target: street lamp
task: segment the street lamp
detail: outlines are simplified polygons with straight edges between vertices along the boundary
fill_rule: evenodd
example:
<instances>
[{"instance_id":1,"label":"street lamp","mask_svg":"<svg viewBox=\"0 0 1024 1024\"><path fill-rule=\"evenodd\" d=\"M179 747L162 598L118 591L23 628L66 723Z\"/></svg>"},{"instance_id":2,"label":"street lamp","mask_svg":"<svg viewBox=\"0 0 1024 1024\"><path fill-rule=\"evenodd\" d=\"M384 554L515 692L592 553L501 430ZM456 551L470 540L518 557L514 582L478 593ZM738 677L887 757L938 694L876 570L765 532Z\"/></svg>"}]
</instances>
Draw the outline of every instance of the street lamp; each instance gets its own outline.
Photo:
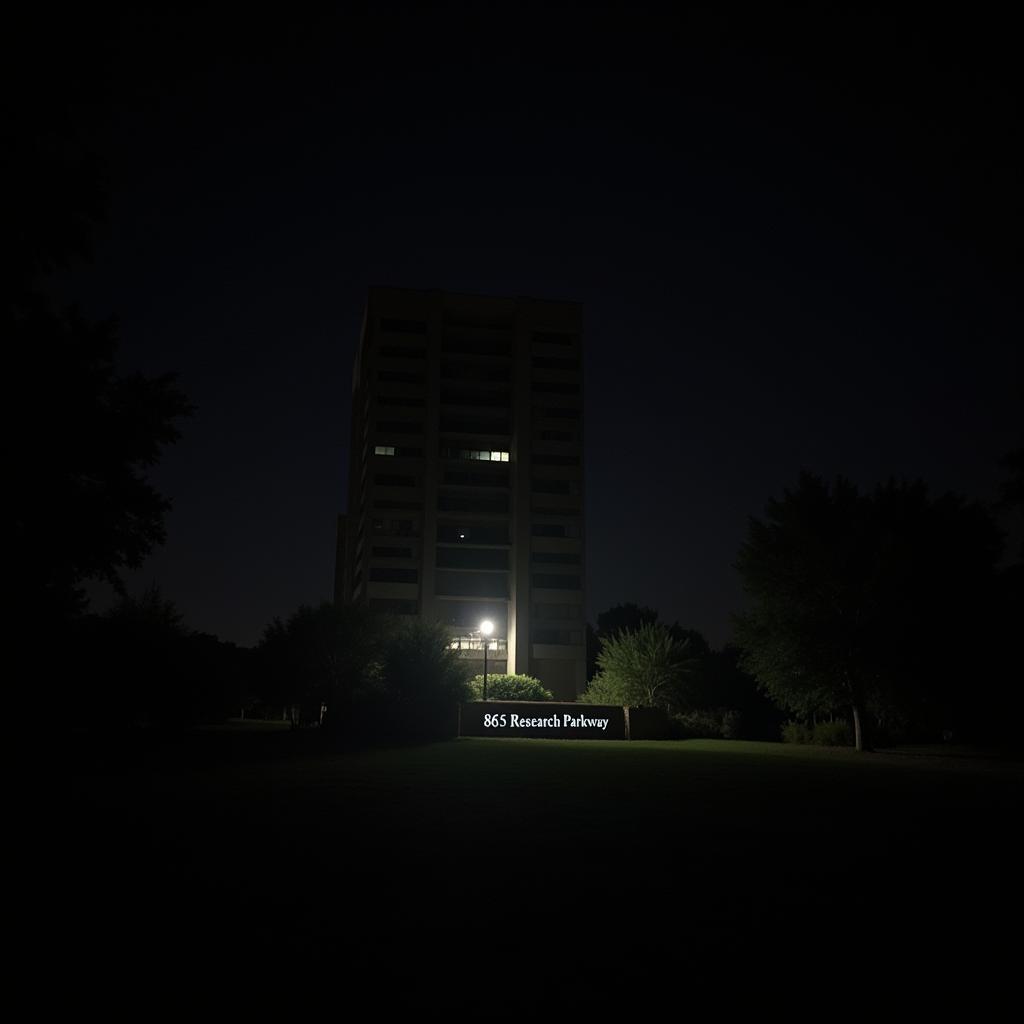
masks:
<instances>
[{"instance_id":1,"label":"street lamp","mask_svg":"<svg viewBox=\"0 0 1024 1024\"><path fill-rule=\"evenodd\" d=\"M487 699L487 680L488 676L487 661L488 639L493 632L494 628L494 623L490 620L483 620L480 624L480 632L484 639L483 643L484 649L483 699L485 702Z\"/></svg>"}]
</instances>

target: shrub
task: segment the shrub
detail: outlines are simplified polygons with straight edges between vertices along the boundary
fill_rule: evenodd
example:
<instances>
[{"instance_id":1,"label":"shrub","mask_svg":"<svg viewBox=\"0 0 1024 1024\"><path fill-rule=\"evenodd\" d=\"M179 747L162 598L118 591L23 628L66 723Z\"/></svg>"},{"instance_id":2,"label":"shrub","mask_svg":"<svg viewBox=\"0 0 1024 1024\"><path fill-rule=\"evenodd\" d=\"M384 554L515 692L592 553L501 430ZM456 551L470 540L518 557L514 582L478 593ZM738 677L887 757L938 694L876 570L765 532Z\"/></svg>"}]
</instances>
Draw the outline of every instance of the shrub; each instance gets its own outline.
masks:
<instances>
[{"instance_id":1,"label":"shrub","mask_svg":"<svg viewBox=\"0 0 1024 1024\"><path fill-rule=\"evenodd\" d=\"M812 741L812 729L804 723L795 721L786 721L781 728L782 741L786 743L799 744L810 744Z\"/></svg>"},{"instance_id":2,"label":"shrub","mask_svg":"<svg viewBox=\"0 0 1024 1024\"><path fill-rule=\"evenodd\" d=\"M611 637L602 638L597 660L598 671L581 700L590 703L616 704L633 707L658 707L671 710L679 705L682 691L696 664L696 659L690 656L689 639L680 640L666 627L660 624L647 622L630 631L622 631Z\"/></svg>"},{"instance_id":3,"label":"shrub","mask_svg":"<svg viewBox=\"0 0 1024 1024\"><path fill-rule=\"evenodd\" d=\"M536 678L522 674L489 674L487 681L487 694L489 699L519 701L551 701L554 695ZM477 675L470 680L470 686L474 699L479 700L483 699L483 675Z\"/></svg>"},{"instance_id":4,"label":"shrub","mask_svg":"<svg viewBox=\"0 0 1024 1024\"><path fill-rule=\"evenodd\" d=\"M782 742L801 744L808 744L828 746L853 746L853 735L850 723L843 719L818 722L813 725L792 721L786 722L782 728Z\"/></svg>"},{"instance_id":5,"label":"shrub","mask_svg":"<svg viewBox=\"0 0 1024 1024\"><path fill-rule=\"evenodd\" d=\"M850 723L844 719L838 719L831 721L820 722L815 725L813 731L813 741L816 745L833 746L852 746L854 741L852 729Z\"/></svg>"},{"instance_id":6,"label":"shrub","mask_svg":"<svg viewBox=\"0 0 1024 1024\"><path fill-rule=\"evenodd\" d=\"M733 739L738 738L740 717L737 711L724 708L694 710L672 716L681 736L686 739L709 738L718 738Z\"/></svg>"},{"instance_id":7,"label":"shrub","mask_svg":"<svg viewBox=\"0 0 1024 1024\"><path fill-rule=\"evenodd\" d=\"M357 702L366 713L364 735L375 733L392 739L413 740L440 739L454 736L457 731L457 705L469 696L466 680L466 664L450 647L450 638L443 626L430 622L390 620L385 623L385 643L382 649L378 675Z\"/></svg>"},{"instance_id":8,"label":"shrub","mask_svg":"<svg viewBox=\"0 0 1024 1024\"><path fill-rule=\"evenodd\" d=\"M580 703L600 705L617 705L622 706L626 703L622 688L617 681L602 673L598 673L590 682L585 691L579 698Z\"/></svg>"}]
</instances>

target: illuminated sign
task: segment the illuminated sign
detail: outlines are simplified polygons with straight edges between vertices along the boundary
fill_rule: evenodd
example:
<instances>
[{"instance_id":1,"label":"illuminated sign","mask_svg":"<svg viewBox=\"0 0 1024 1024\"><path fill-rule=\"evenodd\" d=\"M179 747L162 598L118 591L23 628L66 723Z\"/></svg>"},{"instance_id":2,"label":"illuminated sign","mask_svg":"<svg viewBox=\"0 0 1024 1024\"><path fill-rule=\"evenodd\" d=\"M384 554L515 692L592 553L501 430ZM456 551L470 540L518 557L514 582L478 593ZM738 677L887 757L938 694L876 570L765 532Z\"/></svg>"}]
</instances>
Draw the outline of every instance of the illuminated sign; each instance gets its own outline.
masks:
<instances>
[{"instance_id":1,"label":"illuminated sign","mask_svg":"<svg viewBox=\"0 0 1024 1024\"><path fill-rule=\"evenodd\" d=\"M460 710L460 736L482 736L574 739L599 739L620 740L626 738L625 710L620 706L586 705L570 703L540 702L503 702L490 701L462 704Z\"/></svg>"}]
</instances>

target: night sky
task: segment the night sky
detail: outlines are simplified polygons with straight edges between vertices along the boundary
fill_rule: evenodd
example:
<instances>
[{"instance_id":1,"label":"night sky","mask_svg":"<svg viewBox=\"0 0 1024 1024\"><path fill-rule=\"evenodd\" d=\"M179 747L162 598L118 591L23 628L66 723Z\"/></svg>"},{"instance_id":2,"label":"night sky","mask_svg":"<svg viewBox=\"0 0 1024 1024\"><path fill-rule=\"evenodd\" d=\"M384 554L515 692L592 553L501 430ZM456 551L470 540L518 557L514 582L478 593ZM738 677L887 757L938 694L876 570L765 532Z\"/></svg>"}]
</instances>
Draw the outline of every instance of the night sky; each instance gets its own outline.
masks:
<instances>
[{"instance_id":1,"label":"night sky","mask_svg":"<svg viewBox=\"0 0 1024 1024\"><path fill-rule=\"evenodd\" d=\"M346 503L351 367L369 284L577 300L585 305L588 618L619 602L638 601L722 644L742 595L733 563L749 519L805 469L870 486L888 477L923 477L935 488L993 500L1003 474L997 460L1022 442L1021 317L1022 162L1019 63L1010 26L962 9L956 20L831 13L662 15L633 4L616 10L566 6L353 6L311 18L288 6L280 18L136 14L133 20L24 27L22 88L36 98L68 100L81 139L102 163L109 188L109 213L96 238L94 260L51 281L53 291L121 324L121 369L175 372L197 411L150 478L173 502L166 543L129 582L134 590L156 581L196 628L251 645L271 618L332 594L336 516Z\"/></svg>"}]
</instances>

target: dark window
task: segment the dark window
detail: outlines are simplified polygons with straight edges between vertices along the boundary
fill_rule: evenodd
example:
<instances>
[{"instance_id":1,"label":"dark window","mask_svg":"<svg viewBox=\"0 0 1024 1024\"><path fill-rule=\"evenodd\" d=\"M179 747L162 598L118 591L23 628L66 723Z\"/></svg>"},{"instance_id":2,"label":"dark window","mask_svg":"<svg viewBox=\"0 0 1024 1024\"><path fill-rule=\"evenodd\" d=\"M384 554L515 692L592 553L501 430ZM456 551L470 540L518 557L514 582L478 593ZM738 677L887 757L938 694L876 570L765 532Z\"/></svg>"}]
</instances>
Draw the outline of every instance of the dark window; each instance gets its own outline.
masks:
<instances>
[{"instance_id":1,"label":"dark window","mask_svg":"<svg viewBox=\"0 0 1024 1024\"><path fill-rule=\"evenodd\" d=\"M413 549L410 547L395 547L373 546L371 549L372 556L383 558L413 558Z\"/></svg>"},{"instance_id":2,"label":"dark window","mask_svg":"<svg viewBox=\"0 0 1024 1024\"><path fill-rule=\"evenodd\" d=\"M437 540L441 542L475 544L509 544L508 526L504 524L474 524L464 525L445 523L439 523L437 527Z\"/></svg>"},{"instance_id":3,"label":"dark window","mask_svg":"<svg viewBox=\"0 0 1024 1024\"><path fill-rule=\"evenodd\" d=\"M423 423L420 421L388 421L380 420L376 425L377 433L392 433L396 434L407 433L423 433Z\"/></svg>"},{"instance_id":4,"label":"dark window","mask_svg":"<svg viewBox=\"0 0 1024 1024\"><path fill-rule=\"evenodd\" d=\"M382 330L394 333L414 334L423 335L427 333L427 326L426 322L415 320L388 318L382 318L380 322L380 326Z\"/></svg>"},{"instance_id":5,"label":"dark window","mask_svg":"<svg viewBox=\"0 0 1024 1024\"><path fill-rule=\"evenodd\" d=\"M382 406L403 407L422 407L425 403L424 399L420 397L402 396L394 396L382 395L378 397L378 404Z\"/></svg>"},{"instance_id":6,"label":"dark window","mask_svg":"<svg viewBox=\"0 0 1024 1024\"><path fill-rule=\"evenodd\" d=\"M510 367L506 364L477 364L458 361L444 360L441 364L440 374L443 379L484 382L507 382L510 378Z\"/></svg>"},{"instance_id":7,"label":"dark window","mask_svg":"<svg viewBox=\"0 0 1024 1024\"><path fill-rule=\"evenodd\" d=\"M569 466L578 466L580 462L579 456L575 455L561 455L540 453L533 455L532 460L533 464L538 465Z\"/></svg>"},{"instance_id":8,"label":"dark window","mask_svg":"<svg viewBox=\"0 0 1024 1024\"><path fill-rule=\"evenodd\" d=\"M497 314L492 312L476 311L476 312L464 309L445 309L444 314L444 320L446 324L469 327L492 329L509 329L515 324L512 314Z\"/></svg>"},{"instance_id":9,"label":"dark window","mask_svg":"<svg viewBox=\"0 0 1024 1024\"><path fill-rule=\"evenodd\" d=\"M374 534L380 535L403 536L418 536L419 532L418 524L415 520L399 519L386 520L374 517L371 521L371 529Z\"/></svg>"},{"instance_id":10,"label":"dark window","mask_svg":"<svg viewBox=\"0 0 1024 1024\"><path fill-rule=\"evenodd\" d=\"M446 433L458 433L499 435L508 435L510 431L510 419L469 419L456 416L448 416L442 415L440 419L440 431Z\"/></svg>"},{"instance_id":11,"label":"dark window","mask_svg":"<svg viewBox=\"0 0 1024 1024\"><path fill-rule=\"evenodd\" d=\"M508 512L509 499L507 494L492 495L468 494L441 492L438 497L438 509L442 511L463 512L483 514L504 514Z\"/></svg>"},{"instance_id":12,"label":"dark window","mask_svg":"<svg viewBox=\"0 0 1024 1024\"><path fill-rule=\"evenodd\" d=\"M423 383L424 375L413 371L385 370L380 370L377 376L379 381L386 382Z\"/></svg>"},{"instance_id":13,"label":"dark window","mask_svg":"<svg viewBox=\"0 0 1024 1024\"><path fill-rule=\"evenodd\" d=\"M578 419L580 416L580 409L540 407L536 409L536 414L539 416L556 419Z\"/></svg>"},{"instance_id":14,"label":"dark window","mask_svg":"<svg viewBox=\"0 0 1024 1024\"><path fill-rule=\"evenodd\" d=\"M533 614L536 619L544 621L551 621L566 620L577 621L582 618L582 609L581 605L537 603L533 605Z\"/></svg>"},{"instance_id":15,"label":"dark window","mask_svg":"<svg viewBox=\"0 0 1024 1024\"><path fill-rule=\"evenodd\" d=\"M568 516L577 517L581 515L581 509L574 507L551 508L539 506L535 506L533 511L536 515L558 517L566 517ZM567 533L566 536L578 536L578 534L571 534Z\"/></svg>"},{"instance_id":16,"label":"dark window","mask_svg":"<svg viewBox=\"0 0 1024 1024\"><path fill-rule=\"evenodd\" d=\"M509 486L508 473L475 471L466 469L449 469L444 472L443 479L444 484L464 486L477 486L505 488Z\"/></svg>"},{"instance_id":17,"label":"dark window","mask_svg":"<svg viewBox=\"0 0 1024 1024\"><path fill-rule=\"evenodd\" d=\"M532 364L534 368L549 369L574 370L579 369L580 363L578 359L574 358L568 358L541 356L532 356Z\"/></svg>"},{"instance_id":18,"label":"dark window","mask_svg":"<svg viewBox=\"0 0 1024 1024\"><path fill-rule=\"evenodd\" d=\"M534 381L531 385L531 389L534 393L557 394L574 395L579 393L579 384L575 382L561 381Z\"/></svg>"},{"instance_id":19,"label":"dark window","mask_svg":"<svg viewBox=\"0 0 1024 1024\"><path fill-rule=\"evenodd\" d=\"M571 638L572 634L569 630L565 630L545 628L535 628L531 631L533 642L539 644L562 645L569 645L574 642Z\"/></svg>"},{"instance_id":20,"label":"dark window","mask_svg":"<svg viewBox=\"0 0 1024 1024\"><path fill-rule=\"evenodd\" d=\"M579 486L577 481L570 480L548 479L534 479L531 484L532 492L539 493L564 495L579 494Z\"/></svg>"},{"instance_id":21,"label":"dark window","mask_svg":"<svg viewBox=\"0 0 1024 1024\"><path fill-rule=\"evenodd\" d=\"M571 590L580 590L581 578L577 575L559 575L535 573L532 577L532 586L540 588L545 588Z\"/></svg>"},{"instance_id":22,"label":"dark window","mask_svg":"<svg viewBox=\"0 0 1024 1024\"><path fill-rule=\"evenodd\" d=\"M421 510L423 506L422 501L386 500L375 500L373 504L375 508L389 510Z\"/></svg>"},{"instance_id":23,"label":"dark window","mask_svg":"<svg viewBox=\"0 0 1024 1024\"><path fill-rule=\"evenodd\" d=\"M506 356L510 354L511 348L510 342L505 339L484 339L478 338L445 336L442 341L442 354L471 354L501 356Z\"/></svg>"},{"instance_id":24,"label":"dark window","mask_svg":"<svg viewBox=\"0 0 1024 1024\"><path fill-rule=\"evenodd\" d=\"M559 332L549 332L537 331L533 333L533 342L541 344L548 344L564 346L570 346L574 344L577 338L576 334Z\"/></svg>"},{"instance_id":25,"label":"dark window","mask_svg":"<svg viewBox=\"0 0 1024 1024\"><path fill-rule=\"evenodd\" d=\"M436 566L447 568L498 570L508 570L508 549L467 548L457 547L437 547L436 552Z\"/></svg>"},{"instance_id":26,"label":"dark window","mask_svg":"<svg viewBox=\"0 0 1024 1024\"><path fill-rule=\"evenodd\" d=\"M442 405L471 406L487 408L492 407L508 407L511 402L509 392L502 390L486 390L461 391L445 388L441 390L440 400Z\"/></svg>"},{"instance_id":27,"label":"dark window","mask_svg":"<svg viewBox=\"0 0 1024 1024\"><path fill-rule=\"evenodd\" d=\"M412 476L379 473L374 476L374 483L381 486L390 486L411 487L416 485L416 478Z\"/></svg>"},{"instance_id":28,"label":"dark window","mask_svg":"<svg viewBox=\"0 0 1024 1024\"><path fill-rule=\"evenodd\" d=\"M416 600L409 600L393 598L370 598L369 605L372 610L385 613L399 615L418 615L418 605Z\"/></svg>"},{"instance_id":29,"label":"dark window","mask_svg":"<svg viewBox=\"0 0 1024 1024\"><path fill-rule=\"evenodd\" d=\"M368 578L372 581L385 582L416 583L418 579L418 570L413 568L403 568L371 567Z\"/></svg>"},{"instance_id":30,"label":"dark window","mask_svg":"<svg viewBox=\"0 0 1024 1024\"><path fill-rule=\"evenodd\" d=\"M381 351L382 356L392 358L425 358L426 354L425 348L421 347L382 346Z\"/></svg>"},{"instance_id":31,"label":"dark window","mask_svg":"<svg viewBox=\"0 0 1024 1024\"><path fill-rule=\"evenodd\" d=\"M579 553L561 552L532 552L531 561L535 564L552 564L579 565L581 561L581 557Z\"/></svg>"},{"instance_id":32,"label":"dark window","mask_svg":"<svg viewBox=\"0 0 1024 1024\"><path fill-rule=\"evenodd\" d=\"M569 442L574 440L575 435L572 431L550 430L540 430L540 439L543 441L562 441Z\"/></svg>"},{"instance_id":33,"label":"dark window","mask_svg":"<svg viewBox=\"0 0 1024 1024\"><path fill-rule=\"evenodd\" d=\"M577 524L534 523L531 530L533 536L552 537L578 537L579 534Z\"/></svg>"},{"instance_id":34,"label":"dark window","mask_svg":"<svg viewBox=\"0 0 1024 1024\"><path fill-rule=\"evenodd\" d=\"M435 575L435 592L439 595L502 598L508 598L508 574L496 572L462 572L455 570L438 570Z\"/></svg>"}]
</instances>

